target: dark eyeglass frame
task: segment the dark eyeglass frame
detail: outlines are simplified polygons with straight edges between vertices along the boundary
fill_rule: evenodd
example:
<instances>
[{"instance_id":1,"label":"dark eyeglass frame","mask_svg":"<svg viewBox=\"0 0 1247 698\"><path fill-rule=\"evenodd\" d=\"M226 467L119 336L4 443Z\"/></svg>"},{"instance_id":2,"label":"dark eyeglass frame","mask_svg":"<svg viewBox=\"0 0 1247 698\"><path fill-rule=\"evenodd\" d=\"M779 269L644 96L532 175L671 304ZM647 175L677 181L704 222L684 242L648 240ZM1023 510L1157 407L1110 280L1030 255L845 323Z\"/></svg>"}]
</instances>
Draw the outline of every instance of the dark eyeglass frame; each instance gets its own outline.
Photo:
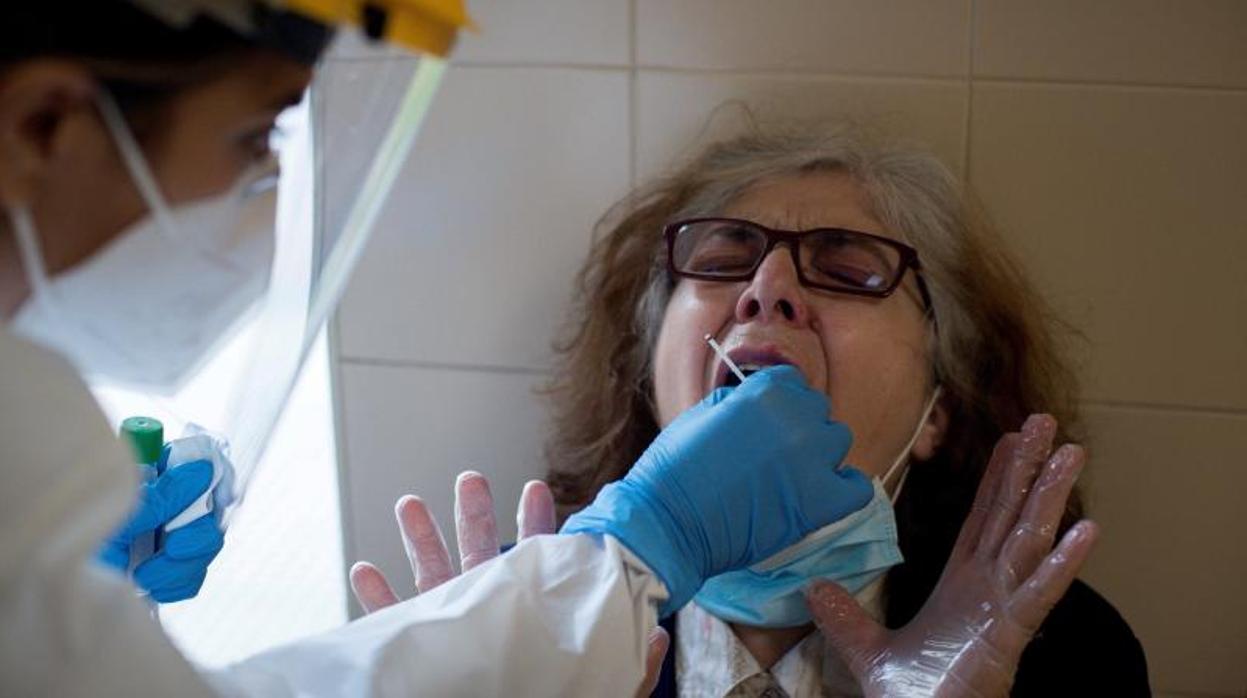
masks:
<instances>
[{"instance_id":1,"label":"dark eyeglass frame","mask_svg":"<svg viewBox=\"0 0 1247 698\"><path fill-rule=\"evenodd\" d=\"M924 309L930 313L932 306L930 296L921 272L922 270L917 251L910 246L890 238L854 230L830 227L798 231L777 230L748 220L724 217L699 217L675 221L664 226L663 233L667 246L667 264L669 272L675 277L722 282L737 282L751 280L766 257L780 244L787 244L792 255L799 282L804 286L831 292L878 298L887 298L900 286L908 269L913 269ZM868 289L829 285L816 282L806 277L800 258L800 240L815 233L834 233L845 237L865 239L891 248L899 252L899 267L890 285L881 289ZM728 274L712 274L684 271L677 268L675 259L676 239L682 227L699 223L727 223L756 230L765 236L766 244L755 263L748 271Z\"/></svg>"}]
</instances>

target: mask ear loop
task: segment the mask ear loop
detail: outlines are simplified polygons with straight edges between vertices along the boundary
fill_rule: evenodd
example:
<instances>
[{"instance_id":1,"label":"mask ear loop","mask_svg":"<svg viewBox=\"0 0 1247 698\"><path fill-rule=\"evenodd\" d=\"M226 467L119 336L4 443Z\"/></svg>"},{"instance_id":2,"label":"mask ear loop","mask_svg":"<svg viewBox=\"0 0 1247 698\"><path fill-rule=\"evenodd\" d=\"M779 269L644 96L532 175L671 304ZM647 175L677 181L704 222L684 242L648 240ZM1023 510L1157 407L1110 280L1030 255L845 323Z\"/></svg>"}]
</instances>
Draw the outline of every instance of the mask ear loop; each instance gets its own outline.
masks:
<instances>
[{"instance_id":1,"label":"mask ear loop","mask_svg":"<svg viewBox=\"0 0 1247 698\"><path fill-rule=\"evenodd\" d=\"M46 305L52 302L50 294L50 286L41 247L29 207L23 203L9 208L9 217L13 228L23 267L30 289L32 302Z\"/></svg>"},{"instance_id":2,"label":"mask ear loop","mask_svg":"<svg viewBox=\"0 0 1247 698\"><path fill-rule=\"evenodd\" d=\"M97 91L97 106L127 169L134 183L152 216L156 218L159 230L172 240L178 243L194 242L183 240L163 195L140 147L115 100L107 91L102 89Z\"/></svg>"},{"instance_id":3,"label":"mask ear loop","mask_svg":"<svg viewBox=\"0 0 1247 698\"><path fill-rule=\"evenodd\" d=\"M938 400L942 393L942 386L936 377L937 383L924 408L922 415L912 436L896 460L887 470L882 478L881 482L885 488L895 471L908 461L911 450L918 439ZM939 331L939 325L929 288L920 269L915 267L914 272L925 310L924 315L930 322L931 336L938 339ZM907 466L901 473L895 490L890 497L892 505L898 500L907 478L909 470Z\"/></svg>"},{"instance_id":4,"label":"mask ear loop","mask_svg":"<svg viewBox=\"0 0 1247 698\"><path fill-rule=\"evenodd\" d=\"M916 429L899 456L884 474L881 481L885 488L895 472L908 462L911 450L920 436L942 392L942 385L937 385L926 403ZM890 500L894 505L899 497L907 478L909 470L906 466L902 471L895 490L890 496Z\"/></svg>"},{"instance_id":5,"label":"mask ear loop","mask_svg":"<svg viewBox=\"0 0 1247 698\"><path fill-rule=\"evenodd\" d=\"M233 267L233 263L223 257L210 242L186 234L183 226L179 224L166 198L163 194L143 151L115 100L108 91L101 89L96 92L97 107L126 168L150 215L156 222L155 231L180 249L192 251L223 267ZM254 174L250 178L245 175L235 182L233 189L240 202L244 200L247 187L256 178ZM257 169L257 173L264 169L261 164Z\"/></svg>"}]
</instances>

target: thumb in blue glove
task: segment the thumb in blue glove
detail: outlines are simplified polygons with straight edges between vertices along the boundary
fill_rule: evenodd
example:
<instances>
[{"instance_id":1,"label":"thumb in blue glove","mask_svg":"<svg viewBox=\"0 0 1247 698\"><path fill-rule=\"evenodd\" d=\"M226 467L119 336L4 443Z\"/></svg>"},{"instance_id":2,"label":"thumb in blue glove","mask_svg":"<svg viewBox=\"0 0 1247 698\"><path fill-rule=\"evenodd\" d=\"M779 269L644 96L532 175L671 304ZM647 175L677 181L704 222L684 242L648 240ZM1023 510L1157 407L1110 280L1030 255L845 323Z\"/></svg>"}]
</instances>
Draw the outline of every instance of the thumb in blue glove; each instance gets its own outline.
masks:
<instances>
[{"instance_id":1,"label":"thumb in blue glove","mask_svg":"<svg viewBox=\"0 0 1247 698\"><path fill-rule=\"evenodd\" d=\"M758 562L816 530L867 505L874 491L870 479L856 469L840 466L853 440L846 426L828 419L829 407L825 394L810 388L797 368L775 365L752 375L736 388L719 388L664 429L623 479L602 489L593 503L569 519L561 532L607 534L615 537L655 571L671 595L659 612L665 616L681 608L709 577Z\"/></svg>"},{"instance_id":2,"label":"thumb in blue glove","mask_svg":"<svg viewBox=\"0 0 1247 698\"><path fill-rule=\"evenodd\" d=\"M202 585L208 565L223 546L223 536L212 513L167 534L158 553L137 567L134 576L135 583L157 602L166 603L193 597ZM155 531L187 508L209 488L213 475L212 463L201 459L166 469L157 479L140 487L137 507L129 519L106 541L97 558L107 566L125 573L130 562L130 548L139 536Z\"/></svg>"}]
</instances>

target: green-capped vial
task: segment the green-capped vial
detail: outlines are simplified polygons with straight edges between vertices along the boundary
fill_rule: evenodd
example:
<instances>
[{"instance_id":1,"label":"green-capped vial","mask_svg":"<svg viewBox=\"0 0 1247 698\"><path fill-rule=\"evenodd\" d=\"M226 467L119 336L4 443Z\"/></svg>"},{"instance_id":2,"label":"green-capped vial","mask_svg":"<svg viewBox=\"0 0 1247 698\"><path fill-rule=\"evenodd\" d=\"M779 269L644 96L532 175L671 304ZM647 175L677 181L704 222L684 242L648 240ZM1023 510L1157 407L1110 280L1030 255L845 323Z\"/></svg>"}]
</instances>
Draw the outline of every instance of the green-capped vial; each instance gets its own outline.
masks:
<instances>
[{"instance_id":1,"label":"green-capped vial","mask_svg":"<svg viewBox=\"0 0 1247 698\"><path fill-rule=\"evenodd\" d=\"M154 482L158 476L159 461L164 445L162 422L153 418L142 416L136 416L125 419L120 426L120 437L128 443L139 469L139 480L144 483ZM154 530L137 535L130 545L129 571L132 575L135 568L151 557L157 552L159 545L158 536Z\"/></svg>"},{"instance_id":2,"label":"green-capped vial","mask_svg":"<svg viewBox=\"0 0 1247 698\"><path fill-rule=\"evenodd\" d=\"M163 425L160 421L150 417L140 416L126 418L121 424L120 431L122 437L130 446L135 457L136 463L150 465L158 462L164 445L163 432Z\"/></svg>"}]
</instances>

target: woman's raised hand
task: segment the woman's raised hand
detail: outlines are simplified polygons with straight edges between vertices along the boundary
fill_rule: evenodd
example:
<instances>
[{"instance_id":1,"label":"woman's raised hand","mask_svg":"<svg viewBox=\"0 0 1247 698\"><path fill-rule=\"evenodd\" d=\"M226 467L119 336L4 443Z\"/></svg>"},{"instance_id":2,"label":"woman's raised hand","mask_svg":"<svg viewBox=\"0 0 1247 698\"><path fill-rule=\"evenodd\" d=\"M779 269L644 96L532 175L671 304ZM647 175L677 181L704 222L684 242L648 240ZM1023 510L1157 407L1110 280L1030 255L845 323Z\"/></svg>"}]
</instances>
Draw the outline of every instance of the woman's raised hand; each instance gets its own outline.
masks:
<instances>
[{"instance_id":1,"label":"woman's raised hand","mask_svg":"<svg viewBox=\"0 0 1247 698\"><path fill-rule=\"evenodd\" d=\"M493 501L488 480L479 473L468 471L460 474L456 482L454 509L461 570L465 572L498 556L500 551ZM456 576L445 541L438 525L420 498L408 494L398 500L395 510L401 537L411 566L417 593L425 593ZM521 495L517 513L518 540L556 532L556 514L552 494L544 482L533 480L526 484ZM361 561L352 566L349 577L353 592L367 614L400 602L399 598L381 571L372 563ZM646 676L637 695L648 696L656 685L664 656L669 645L669 636L660 626L650 632L647 645Z\"/></svg>"},{"instance_id":2,"label":"woman's raised hand","mask_svg":"<svg viewBox=\"0 0 1247 698\"><path fill-rule=\"evenodd\" d=\"M398 500L395 511L400 533L413 575L417 593L425 593L456 576L443 535L423 500L413 495L406 495ZM456 479L454 508L461 570L465 572L497 556L500 550L492 496L487 478L478 473L467 470ZM534 535L555 533L556 525L554 503L548 486L539 481L529 481L522 492L517 515L520 541ZM351 586L362 607L370 613L398 602L399 598L378 568L369 562L361 561L352 566L350 573Z\"/></svg>"},{"instance_id":3,"label":"woman's raised hand","mask_svg":"<svg viewBox=\"0 0 1247 698\"><path fill-rule=\"evenodd\" d=\"M873 621L844 589L832 583L816 583L806 594L819 629L848 665L867 696L1008 696L1020 655L1053 606L1060 600L1084 563L1099 533L1095 524L1087 519L1074 524L1053 550L1054 539L1072 487L1086 460L1082 448L1067 444L1052 452L1056 421L1048 415L1032 415L1019 433L1007 434L998 442L981 482L974 503L936 588L915 618L901 629L890 630Z\"/></svg>"}]
</instances>

